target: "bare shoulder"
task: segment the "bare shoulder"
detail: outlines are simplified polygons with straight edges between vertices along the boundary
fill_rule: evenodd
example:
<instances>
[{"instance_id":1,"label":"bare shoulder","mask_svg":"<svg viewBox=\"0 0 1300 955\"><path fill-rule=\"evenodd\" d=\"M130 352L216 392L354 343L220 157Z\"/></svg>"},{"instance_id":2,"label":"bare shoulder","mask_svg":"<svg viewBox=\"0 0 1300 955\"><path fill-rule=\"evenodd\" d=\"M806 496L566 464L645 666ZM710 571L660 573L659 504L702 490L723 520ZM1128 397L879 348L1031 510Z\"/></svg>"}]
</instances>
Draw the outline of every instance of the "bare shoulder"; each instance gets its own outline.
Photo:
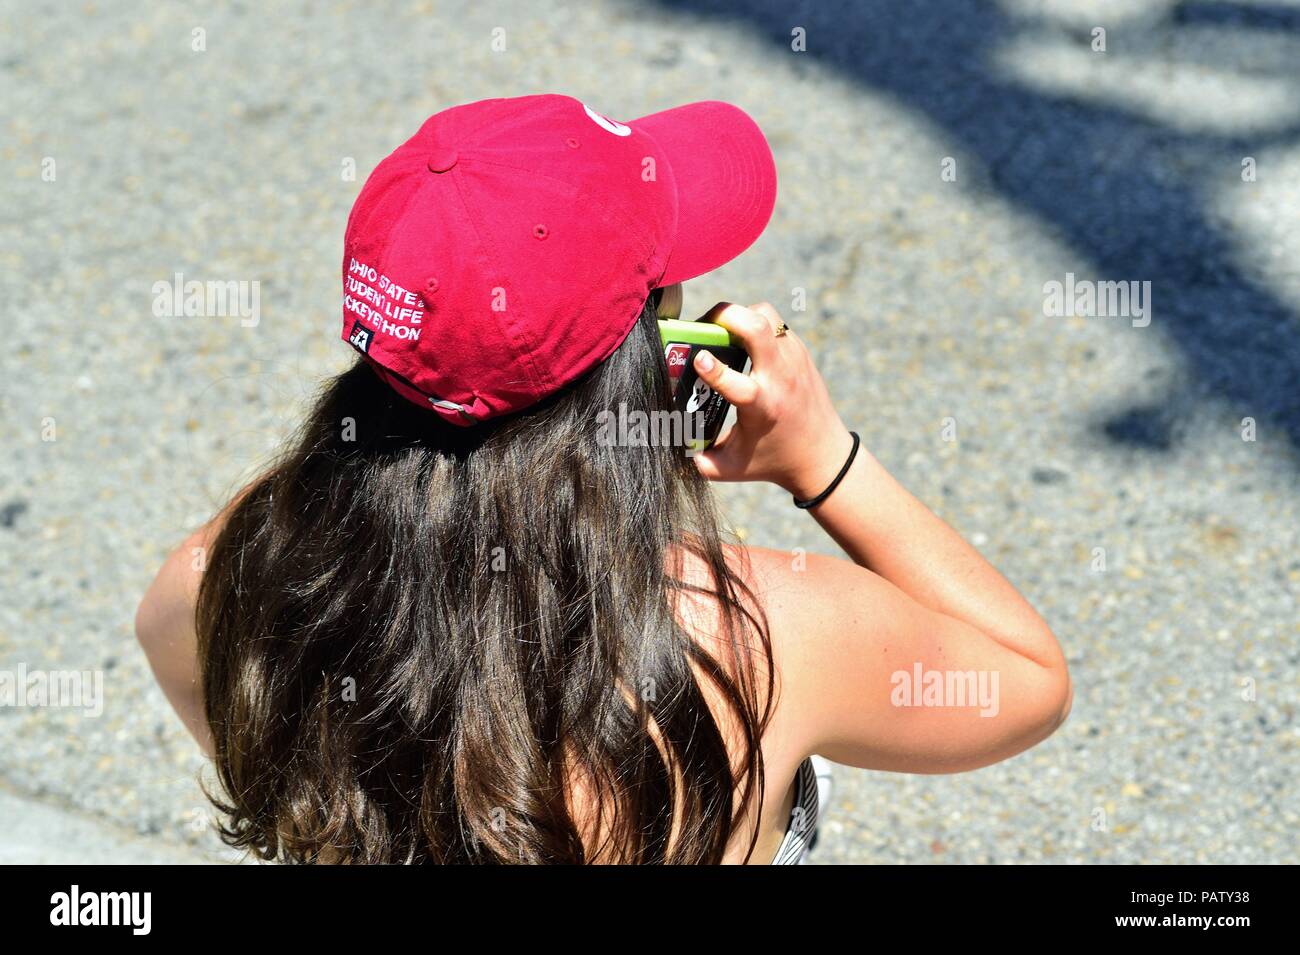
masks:
<instances>
[{"instance_id":1,"label":"bare shoulder","mask_svg":"<svg viewBox=\"0 0 1300 955\"><path fill-rule=\"evenodd\" d=\"M820 630L833 625L842 608L832 600L840 561L816 555L729 543L722 545L727 566L743 586L738 600L748 616L763 626L769 639L773 674L771 718L763 746L769 766L792 775L799 762L812 753L817 729L809 723L809 697L819 685L815 674L824 661L809 649L821 644ZM683 595L680 605L683 621L699 642L719 660L725 661L729 648L722 632L717 601L710 593L713 583L707 564L688 548L682 548L681 579L700 590ZM761 669L765 662L758 657L760 642L751 638L749 644Z\"/></svg>"},{"instance_id":2,"label":"bare shoulder","mask_svg":"<svg viewBox=\"0 0 1300 955\"><path fill-rule=\"evenodd\" d=\"M728 559L762 609L770 634L774 662L779 675L780 693L773 723L785 743L800 759L812 753L817 734L809 719L811 698L818 692L818 672L825 662L816 650L824 644L823 631L842 625L843 601L835 599L837 585L843 586L842 571L845 562L795 549L787 551L758 546L728 546Z\"/></svg>"}]
</instances>

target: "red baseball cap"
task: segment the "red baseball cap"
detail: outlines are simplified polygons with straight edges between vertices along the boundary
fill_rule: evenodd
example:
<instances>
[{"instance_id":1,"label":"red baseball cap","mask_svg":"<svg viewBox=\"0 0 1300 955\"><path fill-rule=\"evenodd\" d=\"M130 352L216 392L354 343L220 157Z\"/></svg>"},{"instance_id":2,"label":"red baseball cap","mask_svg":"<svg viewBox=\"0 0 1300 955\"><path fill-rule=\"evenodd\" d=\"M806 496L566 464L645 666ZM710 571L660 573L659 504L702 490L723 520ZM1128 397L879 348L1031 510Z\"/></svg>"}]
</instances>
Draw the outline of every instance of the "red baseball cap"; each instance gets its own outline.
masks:
<instances>
[{"instance_id":1,"label":"red baseball cap","mask_svg":"<svg viewBox=\"0 0 1300 955\"><path fill-rule=\"evenodd\" d=\"M402 396L463 426L525 408L577 379L611 354L629 333L652 290L704 274L740 254L759 236L771 216L776 194L775 166L769 146L755 122L734 105L715 101L688 104L624 123L612 121L570 96L548 94L486 100L450 108L429 118L414 136L381 161L365 183L348 219L343 264L343 335Z\"/></svg>"}]
</instances>

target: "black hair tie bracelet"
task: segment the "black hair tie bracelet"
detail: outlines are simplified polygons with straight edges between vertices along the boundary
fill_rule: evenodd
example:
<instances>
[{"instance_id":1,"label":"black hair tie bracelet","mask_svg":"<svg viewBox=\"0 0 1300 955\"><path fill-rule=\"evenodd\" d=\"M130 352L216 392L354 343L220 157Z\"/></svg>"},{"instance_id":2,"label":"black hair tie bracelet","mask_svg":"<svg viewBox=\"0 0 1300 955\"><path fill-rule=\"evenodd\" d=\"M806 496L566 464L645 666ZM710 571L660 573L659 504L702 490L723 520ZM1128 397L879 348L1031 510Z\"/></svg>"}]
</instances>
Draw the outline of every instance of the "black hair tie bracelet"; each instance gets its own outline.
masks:
<instances>
[{"instance_id":1,"label":"black hair tie bracelet","mask_svg":"<svg viewBox=\"0 0 1300 955\"><path fill-rule=\"evenodd\" d=\"M792 498L795 506L801 509L808 509L814 507L822 502L831 494L846 475L857 454L860 444L860 438L857 432L851 431L853 442L852 450L840 471L825 490L815 497L810 499L801 501L796 497Z\"/></svg>"}]
</instances>

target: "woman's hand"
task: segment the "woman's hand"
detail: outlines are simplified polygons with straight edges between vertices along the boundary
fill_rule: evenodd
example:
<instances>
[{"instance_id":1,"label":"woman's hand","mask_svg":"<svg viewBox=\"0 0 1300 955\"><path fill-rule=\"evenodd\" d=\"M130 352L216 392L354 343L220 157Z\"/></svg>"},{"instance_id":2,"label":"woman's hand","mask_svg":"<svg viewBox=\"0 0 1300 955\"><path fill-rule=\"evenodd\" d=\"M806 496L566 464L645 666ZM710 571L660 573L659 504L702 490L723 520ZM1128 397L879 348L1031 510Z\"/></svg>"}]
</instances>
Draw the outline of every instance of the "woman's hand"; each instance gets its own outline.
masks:
<instances>
[{"instance_id":1,"label":"woman's hand","mask_svg":"<svg viewBox=\"0 0 1300 955\"><path fill-rule=\"evenodd\" d=\"M835 410L823 380L804 344L792 330L777 338L776 330L782 319L771 304L763 303L747 307L719 302L702 319L725 326L749 353L753 365L748 375L733 370L701 349L693 365L701 378L737 408L737 423L707 451L695 456L698 469L707 479L721 481L771 481L801 500L816 496L834 479L852 449L852 438Z\"/></svg>"}]
</instances>

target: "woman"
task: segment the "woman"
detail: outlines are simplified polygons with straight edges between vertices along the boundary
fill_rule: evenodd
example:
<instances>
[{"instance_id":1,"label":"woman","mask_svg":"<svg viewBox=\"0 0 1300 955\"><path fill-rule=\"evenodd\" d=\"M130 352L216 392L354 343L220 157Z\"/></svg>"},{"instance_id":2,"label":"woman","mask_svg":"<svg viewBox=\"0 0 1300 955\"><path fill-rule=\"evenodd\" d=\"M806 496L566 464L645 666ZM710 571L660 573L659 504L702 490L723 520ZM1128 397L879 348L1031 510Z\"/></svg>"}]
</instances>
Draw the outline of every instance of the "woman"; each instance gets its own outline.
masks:
<instances>
[{"instance_id":1,"label":"woman","mask_svg":"<svg viewBox=\"0 0 1300 955\"><path fill-rule=\"evenodd\" d=\"M736 107L702 102L620 124L565 96L537 96L470 104L440 113L375 169L354 206L345 240L343 336L362 357L328 386L284 455L169 558L140 606L136 630L165 693L217 767L223 838L269 859L328 862L505 862L762 863L798 860L817 814L810 755L857 767L910 773L958 773L1008 758L1050 735L1070 710L1071 686L1062 652L1044 621L990 564L897 483L843 423L804 345L770 305L718 305L703 318L726 327L752 358L748 375L698 352L694 371L737 408L736 425L703 455L649 441L615 443L597 438L608 413L668 412L670 385L655 316L662 290L719 266L745 249L765 227L775 201L775 167L761 131ZM714 480L775 482L813 516L853 562L723 542L707 483Z\"/></svg>"}]
</instances>

